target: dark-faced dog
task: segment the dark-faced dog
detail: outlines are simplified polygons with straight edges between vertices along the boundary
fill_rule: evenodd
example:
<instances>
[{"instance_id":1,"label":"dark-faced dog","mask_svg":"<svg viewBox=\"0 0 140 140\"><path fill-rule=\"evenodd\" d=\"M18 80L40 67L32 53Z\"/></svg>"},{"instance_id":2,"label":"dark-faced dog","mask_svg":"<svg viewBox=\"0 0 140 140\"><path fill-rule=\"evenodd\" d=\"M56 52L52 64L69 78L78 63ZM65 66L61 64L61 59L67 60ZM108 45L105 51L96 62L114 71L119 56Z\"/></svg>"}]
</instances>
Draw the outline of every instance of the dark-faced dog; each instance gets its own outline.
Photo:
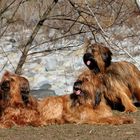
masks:
<instances>
[{"instance_id":1,"label":"dark-faced dog","mask_svg":"<svg viewBox=\"0 0 140 140\"><path fill-rule=\"evenodd\" d=\"M30 91L29 81L24 77L10 72L8 71L6 71L3 75L1 81L1 85L2 83L1 89L3 86L5 91L6 89L6 83L9 83L10 87L8 90L9 90L9 95L10 99L9 102L10 100L9 104L13 106L17 106L19 104L26 105L30 104L34 102L36 105L35 101L36 103L35 99L32 98L29 93Z\"/></svg>"},{"instance_id":2,"label":"dark-faced dog","mask_svg":"<svg viewBox=\"0 0 140 140\"><path fill-rule=\"evenodd\" d=\"M119 118L122 123L123 121L122 117L123 118L125 117L121 116L114 116L110 107L106 103L106 99L105 101L104 95L107 91L106 87L103 83L102 78L100 78L100 75L97 75L93 76L89 70L88 71L84 71L84 73L80 74L77 80L74 84L74 87L73 87L75 95L75 99L81 104L83 104L89 108L91 108L90 113L91 117L90 119L95 123L100 123L119 124ZM86 108L85 109L86 111Z\"/></svg>"},{"instance_id":3,"label":"dark-faced dog","mask_svg":"<svg viewBox=\"0 0 140 140\"><path fill-rule=\"evenodd\" d=\"M113 109L118 103L118 106L123 105L125 109L125 111L135 112L136 111L136 107L133 105L131 100L133 100L134 96L139 102L140 100L140 72L136 66L131 63L125 61L117 62L111 62L112 56L112 52L106 47L103 44L97 43L93 44L91 44L87 46L87 48L83 57L83 60L86 65L92 73L93 75L97 75L102 73L102 78L106 87L108 90L108 91L105 95L106 100L108 100L108 102L112 107Z\"/></svg>"},{"instance_id":4,"label":"dark-faced dog","mask_svg":"<svg viewBox=\"0 0 140 140\"><path fill-rule=\"evenodd\" d=\"M26 99L28 98L28 102L24 100L21 89L22 85L23 87L26 86L21 84L27 84L28 86L28 83L24 83L29 81L23 77L19 76L20 75L13 74L9 72L5 72L2 77L1 83L0 86L0 107L1 111L0 122L0 128L8 128L13 126L14 125L24 126L34 124L35 121L41 120L40 117L39 113L37 109L37 101L35 98L28 94L27 98Z\"/></svg>"},{"instance_id":5,"label":"dark-faced dog","mask_svg":"<svg viewBox=\"0 0 140 140\"><path fill-rule=\"evenodd\" d=\"M72 94L68 95L49 97L48 97L39 102L39 106L40 114L45 123L50 124L62 124L66 123L87 124L113 124L115 125L128 123L132 123L135 121L131 118L130 118L122 116L113 116L111 108L108 106L103 98L103 93L105 89L100 83L100 79L97 78L97 81L94 78L94 85L91 81L85 80L79 80L74 83L73 92ZM95 82L95 80L96 81L96 85Z\"/></svg>"}]
</instances>

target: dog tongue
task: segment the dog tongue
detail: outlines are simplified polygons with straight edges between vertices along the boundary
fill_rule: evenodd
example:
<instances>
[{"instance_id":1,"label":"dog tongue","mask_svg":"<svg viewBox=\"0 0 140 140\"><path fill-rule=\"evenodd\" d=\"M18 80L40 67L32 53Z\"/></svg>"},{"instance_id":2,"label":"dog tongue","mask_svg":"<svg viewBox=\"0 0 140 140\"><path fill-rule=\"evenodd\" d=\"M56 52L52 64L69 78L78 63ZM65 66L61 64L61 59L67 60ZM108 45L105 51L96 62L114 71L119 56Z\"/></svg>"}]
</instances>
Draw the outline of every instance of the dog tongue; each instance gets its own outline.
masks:
<instances>
[{"instance_id":1,"label":"dog tongue","mask_svg":"<svg viewBox=\"0 0 140 140\"><path fill-rule=\"evenodd\" d=\"M76 95L80 95L81 91L79 90L77 90L76 93Z\"/></svg>"},{"instance_id":2,"label":"dog tongue","mask_svg":"<svg viewBox=\"0 0 140 140\"><path fill-rule=\"evenodd\" d=\"M86 64L89 66L91 63L92 62L88 60Z\"/></svg>"}]
</instances>

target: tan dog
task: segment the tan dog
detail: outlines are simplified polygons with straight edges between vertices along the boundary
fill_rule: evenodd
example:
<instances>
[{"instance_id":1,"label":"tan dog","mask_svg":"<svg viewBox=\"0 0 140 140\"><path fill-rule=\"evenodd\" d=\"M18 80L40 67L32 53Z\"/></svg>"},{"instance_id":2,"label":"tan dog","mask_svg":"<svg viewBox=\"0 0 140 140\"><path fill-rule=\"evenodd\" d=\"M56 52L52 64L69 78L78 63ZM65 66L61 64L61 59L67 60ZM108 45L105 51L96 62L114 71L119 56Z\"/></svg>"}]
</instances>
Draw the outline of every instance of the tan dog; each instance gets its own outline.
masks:
<instances>
[{"instance_id":1,"label":"tan dog","mask_svg":"<svg viewBox=\"0 0 140 140\"><path fill-rule=\"evenodd\" d=\"M102 44L96 43L95 44L91 44L87 46L87 48L83 57L83 59L87 67L91 70L93 75L97 75L102 73L102 80L104 81L104 85L105 85L108 91L105 95L105 97L108 101L112 108L114 108L115 104L121 105L121 104L125 107L125 111L134 112L137 110L135 106L133 105L131 100L135 97L139 102L140 100L140 72L137 68L136 66L131 63L125 61L117 62L111 62L112 57L112 53L109 49Z\"/></svg>"},{"instance_id":2,"label":"tan dog","mask_svg":"<svg viewBox=\"0 0 140 140\"><path fill-rule=\"evenodd\" d=\"M32 99L34 98L29 94L30 90L29 82L25 77L6 71L3 75L1 81L3 89L6 90L8 83L9 85L9 94L8 92L10 100L9 104L12 106L17 106L22 104L24 105L33 104L33 103L36 104L36 99Z\"/></svg>"},{"instance_id":3,"label":"tan dog","mask_svg":"<svg viewBox=\"0 0 140 140\"><path fill-rule=\"evenodd\" d=\"M1 116L0 119L0 127L2 128L6 128L11 127L14 125L32 125L35 121L40 119L39 113L37 110L37 100L30 95L28 94L30 93L26 94L26 98L23 98L24 94L23 96L22 92L28 90L29 88L29 83L27 79L18 75L10 73L11 72L5 72L2 78L1 84L0 99ZM23 91L22 87L26 87Z\"/></svg>"},{"instance_id":4,"label":"tan dog","mask_svg":"<svg viewBox=\"0 0 140 140\"><path fill-rule=\"evenodd\" d=\"M133 119L127 117L121 116L113 116L112 112L110 108L105 102L103 98L102 92L105 92L106 88L102 87L101 81L99 80L97 76L93 81L93 77L90 79L95 83L90 82L89 77L88 80L79 81L75 82L74 86L74 90L72 94L68 95L51 97L44 99L39 103L39 108L40 114L43 121L52 124L58 123L56 124L70 123L85 124L83 123L90 124L113 124L115 125L129 123L133 123ZM91 74L87 76L91 77ZM97 99L100 98L99 100Z\"/></svg>"}]
</instances>

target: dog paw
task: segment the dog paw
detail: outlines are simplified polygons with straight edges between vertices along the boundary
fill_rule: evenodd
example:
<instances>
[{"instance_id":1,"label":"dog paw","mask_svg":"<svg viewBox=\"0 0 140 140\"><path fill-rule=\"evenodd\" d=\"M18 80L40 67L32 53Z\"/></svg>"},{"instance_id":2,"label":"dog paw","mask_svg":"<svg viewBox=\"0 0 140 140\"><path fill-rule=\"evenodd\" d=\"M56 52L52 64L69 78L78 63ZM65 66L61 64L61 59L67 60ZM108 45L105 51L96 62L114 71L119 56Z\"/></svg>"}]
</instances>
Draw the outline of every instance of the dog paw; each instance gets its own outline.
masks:
<instances>
[{"instance_id":1,"label":"dog paw","mask_svg":"<svg viewBox=\"0 0 140 140\"><path fill-rule=\"evenodd\" d=\"M137 108L134 106L130 108L126 108L124 112L128 113L133 112L137 112Z\"/></svg>"}]
</instances>

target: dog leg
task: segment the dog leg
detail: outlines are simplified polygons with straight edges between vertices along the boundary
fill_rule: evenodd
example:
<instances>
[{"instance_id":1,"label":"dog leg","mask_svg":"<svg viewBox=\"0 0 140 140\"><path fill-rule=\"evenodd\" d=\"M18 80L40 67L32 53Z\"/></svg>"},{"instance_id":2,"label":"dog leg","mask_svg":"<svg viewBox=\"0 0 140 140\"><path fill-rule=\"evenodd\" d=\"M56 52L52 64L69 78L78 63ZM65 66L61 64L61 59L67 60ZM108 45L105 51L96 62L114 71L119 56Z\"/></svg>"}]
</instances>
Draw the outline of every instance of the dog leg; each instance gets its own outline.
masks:
<instances>
[{"instance_id":1,"label":"dog leg","mask_svg":"<svg viewBox=\"0 0 140 140\"><path fill-rule=\"evenodd\" d=\"M129 97L124 93L123 93L120 95L122 103L123 104L125 108L125 112L136 112L137 110L137 109L133 104Z\"/></svg>"},{"instance_id":2,"label":"dog leg","mask_svg":"<svg viewBox=\"0 0 140 140\"><path fill-rule=\"evenodd\" d=\"M122 116L110 116L112 117L108 117L99 119L99 122L97 123L106 124L111 124L115 125L128 124L135 123L135 120L131 118Z\"/></svg>"},{"instance_id":3,"label":"dog leg","mask_svg":"<svg viewBox=\"0 0 140 140\"><path fill-rule=\"evenodd\" d=\"M109 116L111 117L107 117L95 119L95 118L92 120L80 120L77 122L75 123L80 124L97 124L104 125L108 124L115 125L130 124L135 123L135 120L132 118L127 117L123 116Z\"/></svg>"}]
</instances>

